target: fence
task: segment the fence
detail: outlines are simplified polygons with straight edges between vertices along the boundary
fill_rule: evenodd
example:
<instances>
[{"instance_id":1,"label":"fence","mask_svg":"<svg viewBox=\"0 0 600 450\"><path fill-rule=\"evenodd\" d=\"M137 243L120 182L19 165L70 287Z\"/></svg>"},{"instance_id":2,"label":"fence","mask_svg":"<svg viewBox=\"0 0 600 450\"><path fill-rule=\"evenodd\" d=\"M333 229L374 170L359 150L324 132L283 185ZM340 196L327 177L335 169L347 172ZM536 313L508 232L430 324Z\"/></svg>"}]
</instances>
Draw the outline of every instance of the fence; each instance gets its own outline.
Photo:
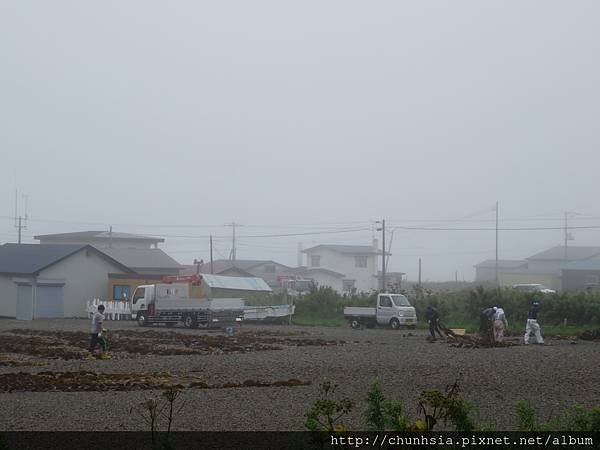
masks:
<instances>
[{"instance_id":1,"label":"fence","mask_svg":"<svg viewBox=\"0 0 600 450\"><path fill-rule=\"evenodd\" d=\"M93 313L97 311L98 306L101 304L105 306L104 316L106 320L131 320L131 313L129 301L111 300L91 299L87 304L86 311L89 317L91 317Z\"/></svg>"}]
</instances>

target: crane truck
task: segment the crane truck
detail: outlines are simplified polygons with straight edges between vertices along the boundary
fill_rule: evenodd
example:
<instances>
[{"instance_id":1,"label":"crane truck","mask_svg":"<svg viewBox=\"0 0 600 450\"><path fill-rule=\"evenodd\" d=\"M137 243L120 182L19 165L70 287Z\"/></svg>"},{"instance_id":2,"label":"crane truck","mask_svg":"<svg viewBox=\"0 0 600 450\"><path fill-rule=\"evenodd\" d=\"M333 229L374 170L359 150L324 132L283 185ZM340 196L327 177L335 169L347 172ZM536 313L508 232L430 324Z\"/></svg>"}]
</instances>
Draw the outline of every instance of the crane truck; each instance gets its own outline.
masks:
<instances>
[{"instance_id":1,"label":"crane truck","mask_svg":"<svg viewBox=\"0 0 600 450\"><path fill-rule=\"evenodd\" d=\"M164 324L169 327L181 322L186 328L206 328L227 326L243 320L245 300L240 298L223 298L213 299L204 297L202 291L202 278L198 275L183 277L164 277L161 283L138 286L133 293L130 306L133 320L137 320L139 326L147 326L155 324Z\"/></svg>"}]
</instances>

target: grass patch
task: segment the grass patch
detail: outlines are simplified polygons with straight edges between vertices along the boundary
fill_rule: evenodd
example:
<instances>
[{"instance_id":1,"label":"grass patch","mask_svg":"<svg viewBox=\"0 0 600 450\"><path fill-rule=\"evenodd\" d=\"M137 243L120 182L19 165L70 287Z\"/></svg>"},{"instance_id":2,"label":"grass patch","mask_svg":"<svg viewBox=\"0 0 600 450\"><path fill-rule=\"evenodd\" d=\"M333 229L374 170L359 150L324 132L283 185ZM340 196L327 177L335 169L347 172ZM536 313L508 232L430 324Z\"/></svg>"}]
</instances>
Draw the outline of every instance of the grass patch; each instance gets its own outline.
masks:
<instances>
[{"instance_id":1,"label":"grass patch","mask_svg":"<svg viewBox=\"0 0 600 450\"><path fill-rule=\"evenodd\" d=\"M302 314L300 315L296 314L293 317L292 322L294 325L311 326L320 326L337 327L344 326L346 322L343 317L335 316L328 316L316 314Z\"/></svg>"}]
</instances>

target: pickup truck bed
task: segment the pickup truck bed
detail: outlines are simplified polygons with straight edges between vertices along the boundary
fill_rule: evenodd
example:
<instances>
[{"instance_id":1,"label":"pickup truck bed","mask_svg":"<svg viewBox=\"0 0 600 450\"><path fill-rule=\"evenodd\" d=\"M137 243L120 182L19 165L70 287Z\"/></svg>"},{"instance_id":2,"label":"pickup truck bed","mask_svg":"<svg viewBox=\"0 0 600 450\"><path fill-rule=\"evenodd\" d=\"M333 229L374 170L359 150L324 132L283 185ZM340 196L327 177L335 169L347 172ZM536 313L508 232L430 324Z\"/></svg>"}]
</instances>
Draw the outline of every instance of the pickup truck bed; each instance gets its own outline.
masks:
<instances>
[{"instance_id":1,"label":"pickup truck bed","mask_svg":"<svg viewBox=\"0 0 600 450\"><path fill-rule=\"evenodd\" d=\"M344 307L344 317L376 317L376 308L364 307Z\"/></svg>"}]
</instances>

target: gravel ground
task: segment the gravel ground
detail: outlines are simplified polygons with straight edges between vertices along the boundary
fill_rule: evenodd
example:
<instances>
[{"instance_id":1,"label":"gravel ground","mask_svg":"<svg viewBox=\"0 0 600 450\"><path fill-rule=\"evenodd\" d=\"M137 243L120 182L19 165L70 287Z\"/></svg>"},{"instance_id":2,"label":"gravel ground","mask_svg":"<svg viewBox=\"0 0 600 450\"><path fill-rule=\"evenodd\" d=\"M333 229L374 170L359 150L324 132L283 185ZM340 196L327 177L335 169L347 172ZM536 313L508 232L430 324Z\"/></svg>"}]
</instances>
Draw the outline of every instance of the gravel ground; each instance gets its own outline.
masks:
<instances>
[{"instance_id":1,"label":"gravel ground","mask_svg":"<svg viewBox=\"0 0 600 450\"><path fill-rule=\"evenodd\" d=\"M346 421L351 429L362 429L366 393L375 378L379 378L386 396L402 400L408 413L416 417L416 399L423 388L441 389L458 379L466 398L476 406L475 414L479 422L501 429L515 428L514 408L517 400L526 399L546 418L559 414L564 408L578 404L590 407L600 405L600 343L549 339L544 346L535 345L485 349L453 348L442 342L428 343L425 332L381 329L352 330L348 328L257 326L244 324L240 332L277 340L279 349L230 353L175 355L137 355L121 354L118 348L113 348L115 360L68 360L25 357L26 361L40 363L44 365L0 366L0 375L20 372L31 374L47 371L89 371L98 373L127 374L154 372L169 372L176 377L193 375L215 389L185 389L182 394L183 410L176 418L174 428L181 430L303 430L304 415L317 396L320 383L328 379L338 384L340 394L354 399L358 403ZM146 425L129 409L150 396L158 396L160 391L152 390L76 392L8 392L0 386L0 430L146 430ZM5 353L1 338L12 330L26 328L44 331L88 331L88 320L67 319L26 322L0 319L0 353ZM267 384L291 379L309 382L311 385L222 388L227 383L242 385L249 379ZM151 328L162 333L178 332L188 335L221 336L222 332L176 329ZM122 330L145 332L132 322L108 322L112 334ZM294 345L294 339L324 342L336 341L336 345Z\"/></svg>"}]
</instances>

